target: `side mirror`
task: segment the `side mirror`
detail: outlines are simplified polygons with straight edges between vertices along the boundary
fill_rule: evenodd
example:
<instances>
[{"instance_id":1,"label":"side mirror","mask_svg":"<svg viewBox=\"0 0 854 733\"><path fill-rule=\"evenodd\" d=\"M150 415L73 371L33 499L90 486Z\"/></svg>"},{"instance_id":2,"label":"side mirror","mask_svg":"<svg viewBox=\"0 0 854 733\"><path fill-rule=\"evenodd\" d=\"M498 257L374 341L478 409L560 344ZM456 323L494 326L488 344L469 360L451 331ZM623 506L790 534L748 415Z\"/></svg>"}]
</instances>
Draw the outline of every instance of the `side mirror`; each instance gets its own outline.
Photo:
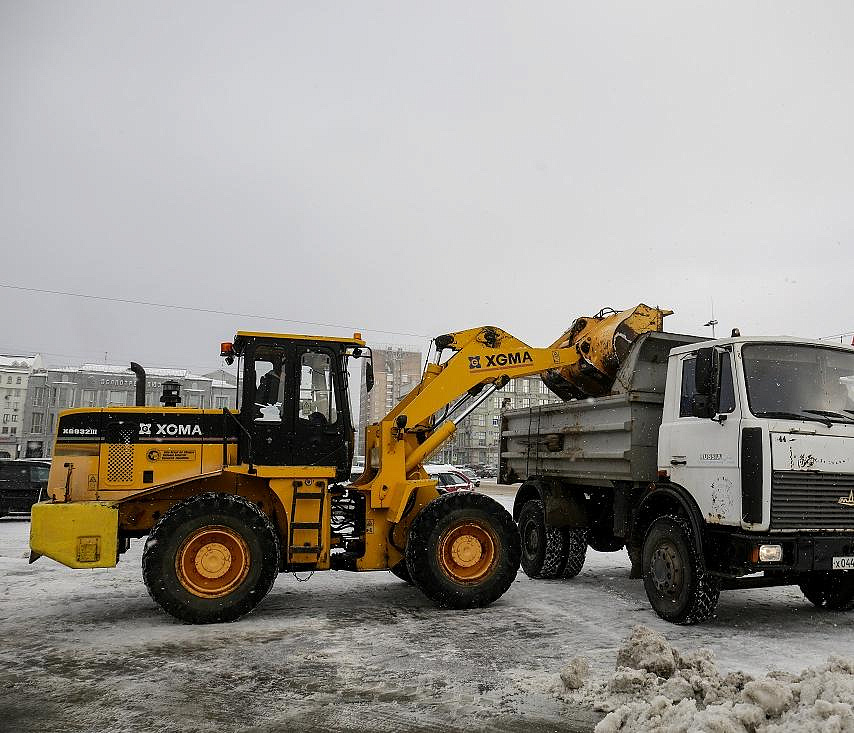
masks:
<instances>
[{"instance_id":1,"label":"side mirror","mask_svg":"<svg viewBox=\"0 0 854 733\"><path fill-rule=\"evenodd\" d=\"M718 412L719 402L720 358L719 353L714 347L699 349L695 362L695 392L692 405L692 416L711 419Z\"/></svg>"},{"instance_id":2,"label":"side mirror","mask_svg":"<svg viewBox=\"0 0 854 733\"><path fill-rule=\"evenodd\" d=\"M374 377L373 367L371 362L367 362L366 365L365 375L366 391L370 392L373 388L375 380Z\"/></svg>"}]
</instances>

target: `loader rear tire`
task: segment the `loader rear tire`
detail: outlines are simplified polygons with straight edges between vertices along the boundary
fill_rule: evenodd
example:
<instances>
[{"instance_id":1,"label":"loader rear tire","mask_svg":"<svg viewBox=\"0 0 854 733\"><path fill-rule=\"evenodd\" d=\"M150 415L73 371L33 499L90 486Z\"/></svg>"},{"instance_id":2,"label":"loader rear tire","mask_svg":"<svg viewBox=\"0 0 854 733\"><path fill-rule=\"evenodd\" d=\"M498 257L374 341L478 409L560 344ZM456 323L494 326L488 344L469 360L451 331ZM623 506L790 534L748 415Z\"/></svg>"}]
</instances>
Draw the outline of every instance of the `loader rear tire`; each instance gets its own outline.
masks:
<instances>
[{"instance_id":1,"label":"loader rear tire","mask_svg":"<svg viewBox=\"0 0 854 733\"><path fill-rule=\"evenodd\" d=\"M389 571L398 578L411 585L413 582L404 558L396 564L388 569Z\"/></svg>"},{"instance_id":2,"label":"loader rear tire","mask_svg":"<svg viewBox=\"0 0 854 733\"><path fill-rule=\"evenodd\" d=\"M228 494L204 493L172 506L153 527L148 537L143 554L143 576L148 592L164 611L184 622L198 624L234 621L252 610L269 592L278 573L280 552L276 530L269 518L254 504L243 497Z\"/></svg>"},{"instance_id":3,"label":"loader rear tire","mask_svg":"<svg viewBox=\"0 0 854 733\"><path fill-rule=\"evenodd\" d=\"M505 593L512 583L518 571L521 551L519 535L511 515L496 501L482 494L467 492L457 492L439 496L423 507L411 524L406 545L406 563L415 585L440 607L462 609L487 606Z\"/></svg>"},{"instance_id":4,"label":"loader rear tire","mask_svg":"<svg viewBox=\"0 0 854 733\"><path fill-rule=\"evenodd\" d=\"M567 536L563 529L550 527L545 523L544 506L542 500L530 500L523 505L518 518L518 525L522 548L521 566L526 575L532 578L550 579L560 577L566 564Z\"/></svg>"}]
</instances>

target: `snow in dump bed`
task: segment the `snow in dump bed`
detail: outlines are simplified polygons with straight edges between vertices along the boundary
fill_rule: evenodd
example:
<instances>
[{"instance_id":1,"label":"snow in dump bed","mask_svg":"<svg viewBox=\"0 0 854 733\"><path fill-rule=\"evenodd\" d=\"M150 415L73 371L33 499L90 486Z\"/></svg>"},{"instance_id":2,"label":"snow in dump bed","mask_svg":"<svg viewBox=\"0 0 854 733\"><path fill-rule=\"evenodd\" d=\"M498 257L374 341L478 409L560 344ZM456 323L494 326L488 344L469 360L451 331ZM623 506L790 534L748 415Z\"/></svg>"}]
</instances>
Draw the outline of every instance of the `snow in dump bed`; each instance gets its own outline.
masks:
<instances>
[{"instance_id":1,"label":"snow in dump bed","mask_svg":"<svg viewBox=\"0 0 854 733\"><path fill-rule=\"evenodd\" d=\"M605 681L586 681L587 662L582 657L571 660L560 676L564 688L559 694L563 699L608 713L595 728L596 733L611 733L637 731L672 733L679 731L712 731L724 733L798 733L802 732L845 733L854 731L854 660L832 657L819 666L806 669L799 674L772 672L756 680L742 672L720 673L711 649L699 648L683 654L673 647L663 635L645 626L635 626L617 653L615 672Z\"/></svg>"}]
</instances>

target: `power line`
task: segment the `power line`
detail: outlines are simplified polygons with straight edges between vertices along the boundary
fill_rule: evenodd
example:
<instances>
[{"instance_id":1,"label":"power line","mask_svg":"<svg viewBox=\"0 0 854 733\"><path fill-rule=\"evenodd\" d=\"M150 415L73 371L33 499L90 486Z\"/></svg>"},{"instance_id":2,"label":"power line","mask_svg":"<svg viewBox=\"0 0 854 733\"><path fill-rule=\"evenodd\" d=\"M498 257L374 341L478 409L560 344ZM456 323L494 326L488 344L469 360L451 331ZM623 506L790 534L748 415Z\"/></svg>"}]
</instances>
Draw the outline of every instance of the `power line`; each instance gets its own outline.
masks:
<instances>
[{"instance_id":1,"label":"power line","mask_svg":"<svg viewBox=\"0 0 854 733\"><path fill-rule=\"evenodd\" d=\"M132 299L103 296L20 286L6 283L0 283L0 288L31 293L47 294L107 302L139 305L143 306L196 312L234 317L268 320L301 325L316 326L348 330L355 330L351 325L336 324L289 319L276 316L232 312L213 309ZM400 332L387 330L364 328L364 331L373 333L426 338L430 338L428 335L410 332Z\"/></svg>"}]
</instances>

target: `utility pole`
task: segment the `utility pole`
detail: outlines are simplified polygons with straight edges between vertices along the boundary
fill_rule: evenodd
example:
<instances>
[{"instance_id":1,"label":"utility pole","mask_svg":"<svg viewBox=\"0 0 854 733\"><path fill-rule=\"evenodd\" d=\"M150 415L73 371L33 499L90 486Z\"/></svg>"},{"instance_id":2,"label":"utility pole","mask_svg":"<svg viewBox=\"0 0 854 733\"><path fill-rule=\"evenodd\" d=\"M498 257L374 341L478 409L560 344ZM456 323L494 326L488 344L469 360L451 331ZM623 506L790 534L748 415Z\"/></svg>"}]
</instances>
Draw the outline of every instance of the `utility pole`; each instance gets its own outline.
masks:
<instances>
[{"instance_id":1,"label":"utility pole","mask_svg":"<svg viewBox=\"0 0 854 733\"><path fill-rule=\"evenodd\" d=\"M712 338L715 339L715 327L718 323L718 320L715 319L714 312L714 302L712 298L711 303L711 319L703 325L706 327L712 327Z\"/></svg>"}]
</instances>

